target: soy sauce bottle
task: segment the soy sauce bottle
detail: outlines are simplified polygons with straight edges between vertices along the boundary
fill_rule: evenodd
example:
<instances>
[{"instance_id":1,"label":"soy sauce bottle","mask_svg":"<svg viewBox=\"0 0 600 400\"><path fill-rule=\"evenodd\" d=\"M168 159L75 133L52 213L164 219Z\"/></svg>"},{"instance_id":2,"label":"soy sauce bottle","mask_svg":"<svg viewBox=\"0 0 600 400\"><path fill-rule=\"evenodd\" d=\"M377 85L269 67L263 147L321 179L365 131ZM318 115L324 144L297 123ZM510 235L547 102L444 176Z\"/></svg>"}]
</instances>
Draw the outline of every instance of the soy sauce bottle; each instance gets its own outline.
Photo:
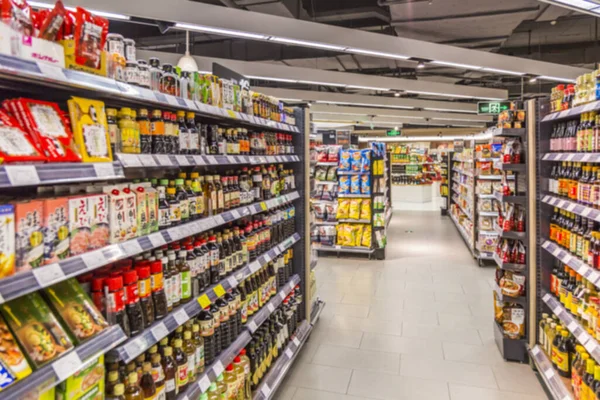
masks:
<instances>
[{"instance_id":1,"label":"soy sauce bottle","mask_svg":"<svg viewBox=\"0 0 600 400\"><path fill-rule=\"evenodd\" d=\"M210 365L213 361L217 355L216 348L214 321L214 317L210 311L210 309L204 309L198 314L197 320L200 326L200 334L204 340L204 353L205 365Z\"/></svg>"},{"instance_id":2,"label":"soy sauce bottle","mask_svg":"<svg viewBox=\"0 0 600 400\"><path fill-rule=\"evenodd\" d=\"M213 317L214 329L215 351L216 356L223 350L222 343L222 331L221 322L220 307L214 303L210 305L210 311Z\"/></svg>"},{"instance_id":3,"label":"soy sauce bottle","mask_svg":"<svg viewBox=\"0 0 600 400\"><path fill-rule=\"evenodd\" d=\"M229 312L229 306L226 300L222 298L218 298L215 303L218 308L219 306L220 314L221 343L222 348L228 347L232 341L232 334L230 325Z\"/></svg>"},{"instance_id":4,"label":"soy sauce bottle","mask_svg":"<svg viewBox=\"0 0 600 400\"><path fill-rule=\"evenodd\" d=\"M165 123L163 119L161 110L152 110L152 117L150 120L150 130L152 138L152 154L166 154L165 139Z\"/></svg>"}]
</instances>

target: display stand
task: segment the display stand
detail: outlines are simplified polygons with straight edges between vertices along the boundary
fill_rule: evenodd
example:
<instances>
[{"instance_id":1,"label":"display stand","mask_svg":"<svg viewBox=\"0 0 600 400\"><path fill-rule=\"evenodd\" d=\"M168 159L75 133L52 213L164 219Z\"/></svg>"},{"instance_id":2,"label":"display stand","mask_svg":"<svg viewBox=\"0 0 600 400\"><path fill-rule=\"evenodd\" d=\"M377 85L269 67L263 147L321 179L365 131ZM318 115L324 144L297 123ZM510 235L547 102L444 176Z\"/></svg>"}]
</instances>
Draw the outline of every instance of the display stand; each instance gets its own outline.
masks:
<instances>
[{"instance_id":1,"label":"display stand","mask_svg":"<svg viewBox=\"0 0 600 400\"><path fill-rule=\"evenodd\" d=\"M450 169L449 173L453 178L449 181L450 189L449 193L450 217L472 255L476 258L475 244L475 231L476 229L474 215L475 195L473 166L474 164L474 153L472 148L470 152L464 154L456 152L449 153L449 161ZM465 225L472 227L469 230Z\"/></svg>"}]
</instances>

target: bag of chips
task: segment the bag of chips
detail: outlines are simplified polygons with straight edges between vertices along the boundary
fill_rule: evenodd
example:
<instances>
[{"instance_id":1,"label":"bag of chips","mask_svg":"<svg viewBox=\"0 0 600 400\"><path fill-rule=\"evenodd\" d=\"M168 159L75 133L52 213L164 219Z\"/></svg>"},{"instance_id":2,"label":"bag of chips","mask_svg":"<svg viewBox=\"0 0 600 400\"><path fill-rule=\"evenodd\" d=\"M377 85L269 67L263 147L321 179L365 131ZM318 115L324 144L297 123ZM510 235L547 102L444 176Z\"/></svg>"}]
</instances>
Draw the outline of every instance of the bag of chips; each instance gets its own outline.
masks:
<instances>
[{"instance_id":1,"label":"bag of chips","mask_svg":"<svg viewBox=\"0 0 600 400\"><path fill-rule=\"evenodd\" d=\"M316 219L323 220L326 218L326 212L325 205L321 203L316 203L318 204L314 204L313 208L315 217Z\"/></svg>"},{"instance_id":2,"label":"bag of chips","mask_svg":"<svg viewBox=\"0 0 600 400\"><path fill-rule=\"evenodd\" d=\"M361 150L361 157L362 163L361 168L361 172L370 172L371 168L371 151L367 149L363 150Z\"/></svg>"},{"instance_id":3,"label":"bag of chips","mask_svg":"<svg viewBox=\"0 0 600 400\"><path fill-rule=\"evenodd\" d=\"M336 220L337 210L338 206L337 203L332 203L330 204L326 204L326 213L327 221L330 222L335 222Z\"/></svg>"},{"instance_id":4,"label":"bag of chips","mask_svg":"<svg viewBox=\"0 0 600 400\"><path fill-rule=\"evenodd\" d=\"M370 220L371 218L371 200L369 199L363 199L361 205L360 219L363 220Z\"/></svg>"},{"instance_id":5,"label":"bag of chips","mask_svg":"<svg viewBox=\"0 0 600 400\"><path fill-rule=\"evenodd\" d=\"M350 193L353 194L361 194L361 186L360 182L361 180L359 175L352 175L350 178L351 183L350 184Z\"/></svg>"},{"instance_id":6,"label":"bag of chips","mask_svg":"<svg viewBox=\"0 0 600 400\"><path fill-rule=\"evenodd\" d=\"M365 225L361 224L357 224L356 226L355 224L355 232L354 237L355 235L353 246L360 246L361 244L363 233L363 232Z\"/></svg>"},{"instance_id":7,"label":"bag of chips","mask_svg":"<svg viewBox=\"0 0 600 400\"><path fill-rule=\"evenodd\" d=\"M360 150L350 150L351 152L351 171L354 172L361 172L362 164L362 155Z\"/></svg>"},{"instance_id":8,"label":"bag of chips","mask_svg":"<svg viewBox=\"0 0 600 400\"><path fill-rule=\"evenodd\" d=\"M350 177L346 175L344 175L339 177L339 181L338 194L350 194Z\"/></svg>"},{"instance_id":9,"label":"bag of chips","mask_svg":"<svg viewBox=\"0 0 600 400\"><path fill-rule=\"evenodd\" d=\"M339 171L342 171L347 172L351 171L351 150L345 149L346 150L341 150L339 154Z\"/></svg>"},{"instance_id":10,"label":"bag of chips","mask_svg":"<svg viewBox=\"0 0 600 400\"><path fill-rule=\"evenodd\" d=\"M371 194L371 190L370 175L366 174L364 175L360 175L361 183L361 193L364 194L369 195Z\"/></svg>"},{"instance_id":11,"label":"bag of chips","mask_svg":"<svg viewBox=\"0 0 600 400\"><path fill-rule=\"evenodd\" d=\"M362 246L370 248L371 246L372 229L370 225L366 225L363 230L363 232L361 242Z\"/></svg>"},{"instance_id":12,"label":"bag of chips","mask_svg":"<svg viewBox=\"0 0 600 400\"><path fill-rule=\"evenodd\" d=\"M329 167L329 169L327 171L326 180L329 181L337 181L337 167Z\"/></svg>"},{"instance_id":13,"label":"bag of chips","mask_svg":"<svg viewBox=\"0 0 600 400\"><path fill-rule=\"evenodd\" d=\"M338 202L337 214L336 215L337 219L347 219L349 214L350 203L350 199L339 199Z\"/></svg>"},{"instance_id":14,"label":"bag of chips","mask_svg":"<svg viewBox=\"0 0 600 400\"><path fill-rule=\"evenodd\" d=\"M328 151L326 147L319 147L316 149L317 153L316 161L319 162L327 162L328 160Z\"/></svg>"},{"instance_id":15,"label":"bag of chips","mask_svg":"<svg viewBox=\"0 0 600 400\"><path fill-rule=\"evenodd\" d=\"M341 148L341 146L336 145L334 146L330 146L328 149L328 162L338 162L339 160L339 155Z\"/></svg>"},{"instance_id":16,"label":"bag of chips","mask_svg":"<svg viewBox=\"0 0 600 400\"><path fill-rule=\"evenodd\" d=\"M327 167L321 166L317 166L317 167L315 170L315 180L322 181L328 180L327 179L327 171L328 171Z\"/></svg>"},{"instance_id":17,"label":"bag of chips","mask_svg":"<svg viewBox=\"0 0 600 400\"><path fill-rule=\"evenodd\" d=\"M359 219L360 215L360 211L361 199L351 199L350 202L349 209L349 213L347 218L352 219Z\"/></svg>"},{"instance_id":18,"label":"bag of chips","mask_svg":"<svg viewBox=\"0 0 600 400\"><path fill-rule=\"evenodd\" d=\"M338 185L336 184L329 184L325 185L319 185L323 187L321 194L321 199L324 200L329 201L333 201L337 196L336 194L338 190Z\"/></svg>"}]
</instances>

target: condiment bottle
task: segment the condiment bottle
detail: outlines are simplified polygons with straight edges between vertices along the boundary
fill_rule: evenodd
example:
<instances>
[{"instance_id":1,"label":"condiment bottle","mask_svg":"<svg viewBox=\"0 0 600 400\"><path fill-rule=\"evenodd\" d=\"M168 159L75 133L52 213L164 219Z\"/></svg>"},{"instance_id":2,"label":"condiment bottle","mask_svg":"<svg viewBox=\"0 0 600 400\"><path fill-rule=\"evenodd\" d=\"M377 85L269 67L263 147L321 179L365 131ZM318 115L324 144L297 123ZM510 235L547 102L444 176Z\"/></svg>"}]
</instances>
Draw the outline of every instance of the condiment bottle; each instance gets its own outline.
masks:
<instances>
[{"instance_id":1,"label":"condiment bottle","mask_svg":"<svg viewBox=\"0 0 600 400\"><path fill-rule=\"evenodd\" d=\"M179 146L176 152L178 154L190 154L189 149L190 151L190 144L189 131L186 123L185 116L185 111L177 111L176 116L177 114L177 121L179 132Z\"/></svg>"},{"instance_id":2,"label":"condiment bottle","mask_svg":"<svg viewBox=\"0 0 600 400\"><path fill-rule=\"evenodd\" d=\"M176 197L179 202L179 205L181 217L181 223L185 223L189 221L190 217L190 213L189 202L188 197L189 197L188 193L184 187L184 179L175 179L176 193Z\"/></svg>"},{"instance_id":3,"label":"condiment bottle","mask_svg":"<svg viewBox=\"0 0 600 400\"><path fill-rule=\"evenodd\" d=\"M189 143L188 149L188 154L192 155L201 154L200 149L200 138L198 130L196 126L195 119L195 114L192 112L186 112L186 123L188 131Z\"/></svg>"},{"instance_id":4,"label":"condiment bottle","mask_svg":"<svg viewBox=\"0 0 600 400\"><path fill-rule=\"evenodd\" d=\"M165 377L164 372L162 366L160 362L161 358L160 354L152 354L151 359L151 368L152 366L151 372L153 380L155 384L156 390L156 399L158 400L165 399Z\"/></svg>"},{"instance_id":5,"label":"condiment bottle","mask_svg":"<svg viewBox=\"0 0 600 400\"><path fill-rule=\"evenodd\" d=\"M113 154L117 153L122 151L121 146L121 140L119 128L117 122L117 110L113 108L106 108L106 112L108 133L110 138L110 142L112 153Z\"/></svg>"},{"instance_id":6,"label":"condiment bottle","mask_svg":"<svg viewBox=\"0 0 600 400\"><path fill-rule=\"evenodd\" d=\"M237 376L234 370L233 364L229 364L226 368L224 374L224 381L226 385L226 399L232 399L237 396L238 388L238 383Z\"/></svg>"},{"instance_id":7,"label":"condiment bottle","mask_svg":"<svg viewBox=\"0 0 600 400\"><path fill-rule=\"evenodd\" d=\"M196 375L202 374L205 368L204 349L204 339L200 333L200 329L199 324L193 324L192 329L192 338L195 349L195 363L196 363L195 367Z\"/></svg>"},{"instance_id":8,"label":"condiment bottle","mask_svg":"<svg viewBox=\"0 0 600 400\"><path fill-rule=\"evenodd\" d=\"M131 372L128 376L128 383L126 387L124 396L126 400L144 400L143 394L141 389L138 385L138 374L135 372Z\"/></svg>"},{"instance_id":9,"label":"condiment bottle","mask_svg":"<svg viewBox=\"0 0 600 400\"><path fill-rule=\"evenodd\" d=\"M213 317L214 331L215 351L215 355L217 355L221 352L223 348L222 343L222 328L220 323L221 319L220 312L220 307L213 303L209 307L211 313Z\"/></svg>"},{"instance_id":10,"label":"condiment bottle","mask_svg":"<svg viewBox=\"0 0 600 400\"><path fill-rule=\"evenodd\" d=\"M176 195L176 187L169 187L166 189L167 193L166 199L169 205L169 209L170 225L173 226L178 225L181 221L181 214L180 203Z\"/></svg>"},{"instance_id":11,"label":"condiment bottle","mask_svg":"<svg viewBox=\"0 0 600 400\"><path fill-rule=\"evenodd\" d=\"M234 358L233 365L234 369L237 379L238 386L237 388L238 392L237 399L246 399L247 395L245 386L246 378L246 372L243 365L240 354Z\"/></svg>"},{"instance_id":12,"label":"condiment bottle","mask_svg":"<svg viewBox=\"0 0 600 400\"><path fill-rule=\"evenodd\" d=\"M140 112L138 113L137 120L140 138L140 153L145 154L152 154L152 132L150 120L148 116L148 110L143 108L138 111Z\"/></svg>"},{"instance_id":13,"label":"condiment bottle","mask_svg":"<svg viewBox=\"0 0 600 400\"><path fill-rule=\"evenodd\" d=\"M154 322L155 316L155 310L153 301L151 296L152 292L151 283L151 275L149 263L147 261L146 264L135 268L138 275L138 293L141 307L145 317L146 327L150 326Z\"/></svg>"},{"instance_id":14,"label":"condiment bottle","mask_svg":"<svg viewBox=\"0 0 600 400\"><path fill-rule=\"evenodd\" d=\"M161 359L162 364L162 368L165 376L165 396L166 400L175 400L177 396L177 385L176 381L177 369L177 365L173 357L173 348L169 346L165 346L163 350L164 353Z\"/></svg>"},{"instance_id":15,"label":"condiment bottle","mask_svg":"<svg viewBox=\"0 0 600 400\"><path fill-rule=\"evenodd\" d=\"M182 339L175 339L173 344L174 350L174 356L175 362L177 366L176 381L177 391L178 394L183 392L187 389L188 381L188 360L186 354L183 350L182 345Z\"/></svg>"},{"instance_id":16,"label":"condiment bottle","mask_svg":"<svg viewBox=\"0 0 600 400\"><path fill-rule=\"evenodd\" d=\"M150 362L144 362L142 367L143 373L140 382L140 386L142 390L144 399L155 399L157 394L157 390L155 382L152 375L152 366Z\"/></svg>"},{"instance_id":17,"label":"condiment bottle","mask_svg":"<svg viewBox=\"0 0 600 400\"><path fill-rule=\"evenodd\" d=\"M216 351L214 335L214 318L210 310L206 309L200 312L197 318L197 320L200 326L200 333L204 341L204 355L205 365L210 365L216 356L217 355Z\"/></svg>"},{"instance_id":18,"label":"condiment bottle","mask_svg":"<svg viewBox=\"0 0 600 400\"><path fill-rule=\"evenodd\" d=\"M181 275L176 263L176 255L174 250L169 250L167 253L168 259L168 263L169 273L171 277L171 303L173 308L179 306L181 298Z\"/></svg>"},{"instance_id":19,"label":"condiment bottle","mask_svg":"<svg viewBox=\"0 0 600 400\"><path fill-rule=\"evenodd\" d=\"M150 128L152 139L152 154L166 154L165 147L165 123L162 118L162 114L161 110L153 110L151 119Z\"/></svg>"},{"instance_id":20,"label":"condiment bottle","mask_svg":"<svg viewBox=\"0 0 600 400\"><path fill-rule=\"evenodd\" d=\"M154 315L156 320L159 320L165 317L168 312L168 305L164 287L162 260L152 261L150 266L151 272L151 276L150 283L151 281L152 300L154 308Z\"/></svg>"},{"instance_id":21,"label":"condiment bottle","mask_svg":"<svg viewBox=\"0 0 600 400\"><path fill-rule=\"evenodd\" d=\"M150 69L149 67L150 75L150 89L157 92L161 91L160 87L162 75L162 70L160 67L160 60L155 57L150 57L149 60Z\"/></svg>"},{"instance_id":22,"label":"condiment bottle","mask_svg":"<svg viewBox=\"0 0 600 400\"><path fill-rule=\"evenodd\" d=\"M116 371L108 371L105 389L106 394L109 395L113 394L114 388L119 382L119 372L115 370Z\"/></svg>"},{"instance_id":23,"label":"condiment bottle","mask_svg":"<svg viewBox=\"0 0 600 400\"><path fill-rule=\"evenodd\" d=\"M107 394L106 400L125 400L125 395L124 397L125 389L125 385L121 383L117 384L116 384L113 390L112 394Z\"/></svg>"},{"instance_id":24,"label":"condiment bottle","mask_svg":"<svg viewBox=\"0 0 600 400\"><path fill-rule=\"evenodd\" d=\"M177 267L179 271L181 279L181 303L188 303L191 299L192 292L191 273L189 264L187 262L187 250L179 250L179 256L177 259Z\"/></svg>"},{"instance_id":25,"label":"condiment bottle","mask_svg":"<svg viewBox=\"0 0 600 400\"><path fill-rule=\"evenodd\" d=\"M208 400L221 400L222 398L216 382L212 382L209 388L208 393Z\"/></svg>"},{"instance_id":26,"label":"condiment bottle","mask_svg":"<svg viewBox=\"0 0 600 400\"><path fill-rule=\"evenodd\" d=\"M130 331L132 336L134 336L141 332L145 327L145 317L140 304L138 296L137 273L134 271L126 271L123 275L123 279L125 287L126 299L125 298L126 304L125 308L129 322Z\"/></svg>"},{"instance_id":27,"label":"condiment bottle","mask_svg":"<svg viewBox=\"0 0 600 400\"><path fill-rule=\"evenodd\" d=\"M188 382L193 382L196 378L196 349L193 342L192 337L192 332L186 329L183 334L183 349L187 357L188 367L187 366L188 378Z\"/></svg>"},{"instance_id":28,"label":"condiment bottle","mask_svg":"<svg viewBox=\"0 0 600 400\"><path fill-rule=\"evenodd\" d=\"M171 218L170 213L171 207L167 199L166 195L166 191L168 184L168 179L161 179L157 188L159 198L158 203L158 226L160 230L168 228L171 224Z\"/></svg>"},{"instance_id":29,"label":"condiment bottle","mask_svg":"<svg viewBox=\"0 0 600 400\"><path fill-rule=\"evenodd\" d=\"M110 324L115 325L120 325L127 336L131 336L130 327L125 312L125 297L123 287L123 279L120 275L116 277L105 279L105 284L108 288L107 305L107 319Z\"/></svg>"}]
</instances>

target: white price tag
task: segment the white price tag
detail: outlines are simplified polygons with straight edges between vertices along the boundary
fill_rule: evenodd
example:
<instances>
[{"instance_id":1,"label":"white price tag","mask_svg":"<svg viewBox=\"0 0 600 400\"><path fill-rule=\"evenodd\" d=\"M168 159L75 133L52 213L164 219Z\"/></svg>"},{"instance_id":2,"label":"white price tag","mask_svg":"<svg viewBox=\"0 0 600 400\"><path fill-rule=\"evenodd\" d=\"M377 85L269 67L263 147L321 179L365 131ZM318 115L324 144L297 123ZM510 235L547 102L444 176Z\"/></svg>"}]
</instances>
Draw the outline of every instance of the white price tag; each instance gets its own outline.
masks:
<instances>
[{"instance_id":1,"label":"white price tag","mask_svg":"<svg viewBox=\"0 0 600 400\"><path fill-rule=\"evenodd\" d=\"M78 355L76 351L73 351L52 363L52 367L55 373L59 379L59 381L63 381L75 374L82 366L82 362Z\"/></svg>"},{"instance_id":2,"label":"white price tag","mask_svg":"<svg viewBox=\"0 0 600 400\"><path fill-rule=\"evenodd\" d=\"M189 166L190 164L186 156L182 155L177 155L176 158L178 164L182 166Z\"/></svg>"},{"instance_id":3,"label":"white price tag","mask_svg":"<svg viewBox=\"0 0 600 400\"><path fill-rule=\"evenodd\" d=\"M206 158L208 162L208 164L212 165L216 165L217 163L217 161L215 157L213 156L206 156Z\"/></svg>"},{"instance_id":4,"label":"white price tag","mask_svg":"<svg viewBox=\"0 0 600 400\"><path fill-rule=\"evenodd\" d=\"M297 348L300 344L300 342L298 338L296 337L294 337L293 340L293 342Z\"/></svg>"},{"instance_id":5,"label":"white price tag","mask_svg":"<svg viewBox=\"0 0 600 400\"><path fill-rule=\"evenodd\" d=\"M276 308L272 305L274 304L269 303L268 302L267 307L270 313L273 313L275 309Z\"/></svg>"},{"instance_id":6,"label":"white price tag","mask_svg":"<svg viewBox=\"0 0 600 400\"><path fill-rule=\"evenodd\" d=\"M593 283L595 283L598 278L599 278L599 274L595 271L591 271L593 272L589 275L588 280Z\"/></svg>"},{"instance_id":7,"label":"white price tag","mask_svg":"<svg viewBox=\"0 0 600 400\"><path fill-rule=\"evenodd\" d=\"M124 348L125 354L126 352L128 358L131 359L135 358L145 350L145 347L143 343L140 343L142 338L140 336L139 341L137 338L132 340L126 344L125 344Z\"/></svg>"},{"instance_id":8,"label":"white price tag","mask_svg":"<svg viewBox=\"0 0 600 400\"><path fill-rule=\"evenodd\" d=\"M279 295L282 300L284 300L286 296L287 295L283 292L279 292Z\"/></svg>"},{"instance_id":9,"label":"white price tag","mask_svg":"<svg viewBox=\"0 0 600 400\"><path fill-rule=\"evenodd\" d=\"M153 234L148 236L148 238L150 241L153 247L156 248L166 244L165 240L162 235L161 233L155 233Z\"/></svg>"},{"instance_id":10,"label":"white price tag","mask_svg":"<svg viewBox=\"0 0 600 400\"><path fill-rule=\"evenodd\" d=\"M173 316L178 325L182 325L190 319L185 309L180 309L179 311L173 314Z\"/></svg>"},{"instance_id":11,"label":"white price tag","mask_svg":"<svg viewBox=\"0 0 600 400\"><path fill-rule=\"evenodd\" d=\"M553 310L553 313L558 316L561 311L562 310L560 306L556 306Z\"/></svg>"},{"instance_id":12,"label":"white price tag","mask_svg":"<svg viewBox=\"0 0 600 400\"><path fill-rule=\"evenodd\" d=\"M236 164L237 162L233 156L226 156L227 160L229 164Z\"/></svg>"},{"instance_id":13,"label":"white price tag","mask_svg":"<svg viewBox=\"0 0 600 400\"><path fill-rule=\"evenodd\" d=\"M152 155L139 155L138 157L141 162L143 166L148 167L156 167L157 165Z\"/></svg>"},{"instance_id":14,"label":"white price tag","mask_svg":"<svg viewBox=\"0 0 600 400\"><path fill-rule=\"evenodd\" d=\"M585 208L583 212L582 211L582 216L587 217L593 210L589 208Z\"/></svg>"},{"instance_id":15,"label":"white price tag","mask_svg":"<svg viewBox=\"0 0 600 400\"><path fill-rule=\"evenodd\" d=\"M32 270L34 276L36 280L41 287L46 287L50 286L55 283L59 282L65 279L65 276L63 271L59 264L56 263L36 268Z\"/></svg>"},{"instance_id":16,"label":"white price tag","mask_svg":"<svg viewBox=\"0 0 600 400\"><path fill-rule=\"evenodd\" d=\"M566 157L566 161L570 161L574 158L575 154L570 154Z\"/></svg>"},{"instance_id":17,"label":"white price tag","mask_svg":"<svg viewBox=\"0 0 600 400\"><path fill-rule=\"evenodd\" d=\"M215 364L213 367L213 371L217 377L223 373L224 369L222 362L219 360L218 359L215 363Z\"/></svg>"},{"instance_id":18,"label":"white price tag","mask_svg":"<svg viewBox=\"0 0 600 400\"><path fill-rule=\"evenodd\" d=\"M166 99L167 97L167 102L171 105L176 107L180 107L179 103L178 103L176 98L175 97L171 95L165 94Z\"/></svg>"},{"instance_id":19,"label":"white price tag","mask_svg":"<svg viewBox=\"0 0 600 400\"><path fill-rule=\"evenodd\" d=\"M230 276L227 280L230 287L234 288L235 287L238 285L238 281L234 276Z\"/></svg>"},{"instance_id":20,"label":"white price tag","mask_svg":"<svg viewBox=\"0 0 600 400\"><path fill-rule=\"evenodd\" d=\"M260 269L260 264L258 262L254 261L249 266L250 271L253 273Z\"/></svg>"},{"instance_id":21,"label":"white price tag","mask_svg":"<svg viewBox=\"0 0 600 400\"><path fill-rule=\"evenodd\" d=\"M169 334L169 332L164 323L163 324L162 322L157 325L151 329L151 332L156 341L159 341L165 337Z\"/></svg>"},{"instance_id":22,"label":"white price tag","mask_svg":"<svg viewBox=\"0 0 600 400\"><path fill-rule=\"evenodd\" d=\"M137 240L131 240L121 244L121 246L126 254L129 256L131 256L139 254L143 252L143 250L141 246Z\"/></svg>"},{"instance_id":23,"label":"white price tag","mask_svg":"<svg viewBox=\"0 0 600 400\"><path fill-rule=\"evenodd\" d=\"M209 388L211 383L209 378L206 374L199 380L198 385L202 393L206 392Z\"/></svg>"},{"instance_id":24,"label":"white price tag","mask_svg":"<svg viewBox=\"0 0 600 400\"><path fill-rule=\"evenodd\" d=\"M293 357L293 353L290 349L286 349L285 351L285 355L290 359Z\"/></svg>"},{"instance_id":25,"label":"white price tag","mask_svg":"<svg viewBox=\"0 0 600 400\"><path fill-rule=\"evenodd\" d=\"M156 154L158 155L154 155L154 156L158 162L159 165L164 166L171 166L172 164L170 157L168 155L160 154Z\"/></svg>"},{"instance_id":26,"label":"white price tag","mask_svg":"<svg viewBox=\"0 0 600 400\"><path fill-rule=\"evenodd\" d=\"M185 102L188 108L194 110L198 110L198 108L194 101L188 99L184 99Z\"/></svg>"},{"instance_id":27,"label":"white price tag","mask_svg":"<svg viewBox=\"0 0 600 400\"><path fill-rule=\"evenodd\" d=\"M264 257L266 263L267 261L267 263L271 261L272 259L269 254L265 254Z\"/></svg>"},{"instance_id":28,"label":"white price tag","mask_svg":"<svg viewBox=\"0 0 600 400\"><path fill-rule=\"evenodd\" d=\"M101 178L114 177L115 173L114 168L112 163L107 162L105 163L97 163L93 164L94 169L96 176L96 177Z\"/></svg>"},{"instance_id":29,"label":"white price tag","mask_svg":"<svg viewBox=\"0 0 600 400\"><path fill-rule=\"evenodd\" d=\"M61 67L43 62L37 62L37 65L45 77L58 81L68 81L68 79L64 73Z\"/></svg>"},{"instance_id":30,"label":"white price tag","mask_svg":"<svg viewBox=\"0 0 600 400\"><path fill-rule=\"evenodd\" d=\"M241 216L237 210L232 210L231 212L235 219L239 219Z\"/></svg>"},{"instance_id":31,"label":"white price tag","mask_svg":"<svg viewBox=\"0 0 600 400\"><path fill-rule=\"evenodd\" d=\"M572 321L567 325L567 329L572 332L576 329L578 325L575 321Z\"/></svg>"},{"instance_id":32,"label":"white price tag","mask_svg":"<svg viewBox=\"0 0 600 400\"><path fill-rule=\"evenodd\" d=\"M547 379L551 379L555 374L554 370L550 369L549 369L545 371L544 370L544 375L545 375Z\"/></svg>"},{"instance_id":33,"label":"white price tag","mask_svg":"<svg viewBox=\"0 0 600 400\"><path fill-rule=\"evenodd\" d=\"M261 393L266 397L268 398L270 396L271 392L271 390L269 386L265 383L262 387L261 389Z\"/></svg>"},{"instance_id":34,"label":"white price tag","mask_svg":"<svg viewBox=\"0 0 600 400\"><path fill-rule=\"evenodd\" d=\"M540 350L538 346L536 346L532 349L532 353L535 357L540 351Z\"/></svg>"},{"instance_id":35,"label":"white price tag","mask_svg":"<svg viewBox=\"0 0 600 400\"><path fill-rule=\"evenodd\" d=\"M572 211L573 211L576 205L573 203L571 203L567 208L567 210L571 212Z\"/></svg>"},{"instance_id":36,"label":"white price tag","mask_svg":"<svg viewBox=\"0 0 600 400\"><path fill-rule=\"evenodd\" d=\"M221 215L216 215L215 217L214 215L214 220L217 225L220 225L225 223L225 221Z\"/></svg>"},{"instance_id":37,"label":"white price tag","mask_svg":"<svg viewBox=\"0 0 600 400\"><path fill-rule=\"evenodd\" d=\"M586 346L587 349L590 354L594 352L598 346L593 340L589 340Z\"/></svg>"},{"instance_id":38,"label":"white price tag","mask_svg":"<svg viewBox=\"0 0 600 400\"><path fill-rule=\"evenodd\" d=\"M91 270L107 264L108 262L104 255L101 251L93 251L95 252L85 253L80 256L87 268Z\"/></svg>"},{"instance_id":39,"label":"white price tag","mask_svg":"<svg viewBox=\"0 0 600 400\"><path fill-rule=\"evenodd\" d=\"M196 155L194 157L193 155L194 163L197 165L204 165L205 163L203 158L201 157L203 156Z\"/></svg>"},{"instance_id":40,"label":"white price tag","mask_svg":"<svg viewBox=\"0 0 600 400\"><path fill-rule=\"evenodd\" d=\"M572 256L568 254L564 257L563 258L563 263L567 264L572 260Z\"/></svg>"},{"instance_id":41,"label":"white price tag","mask_svg":"<svg viewBox=\"0 0 600 400\"><path fill-rule=\"evenodd\" d=\"M257 330L257 326L254 321L250 321L247 326L248 326L248 329L253 333Z\"/></svg>"},{"instance_id":42,"label":"white price tag","mask_svg":"<svg viewBox=\"0 0 600 400\"><path fill-rule=\"evenodd\" d=\"M8 179L12 186L19 186L36 185L40 184L40 179L38 175L36 167L32 165L15 165L11 166L4 166Z\"/></svg>"}]
</instances>

